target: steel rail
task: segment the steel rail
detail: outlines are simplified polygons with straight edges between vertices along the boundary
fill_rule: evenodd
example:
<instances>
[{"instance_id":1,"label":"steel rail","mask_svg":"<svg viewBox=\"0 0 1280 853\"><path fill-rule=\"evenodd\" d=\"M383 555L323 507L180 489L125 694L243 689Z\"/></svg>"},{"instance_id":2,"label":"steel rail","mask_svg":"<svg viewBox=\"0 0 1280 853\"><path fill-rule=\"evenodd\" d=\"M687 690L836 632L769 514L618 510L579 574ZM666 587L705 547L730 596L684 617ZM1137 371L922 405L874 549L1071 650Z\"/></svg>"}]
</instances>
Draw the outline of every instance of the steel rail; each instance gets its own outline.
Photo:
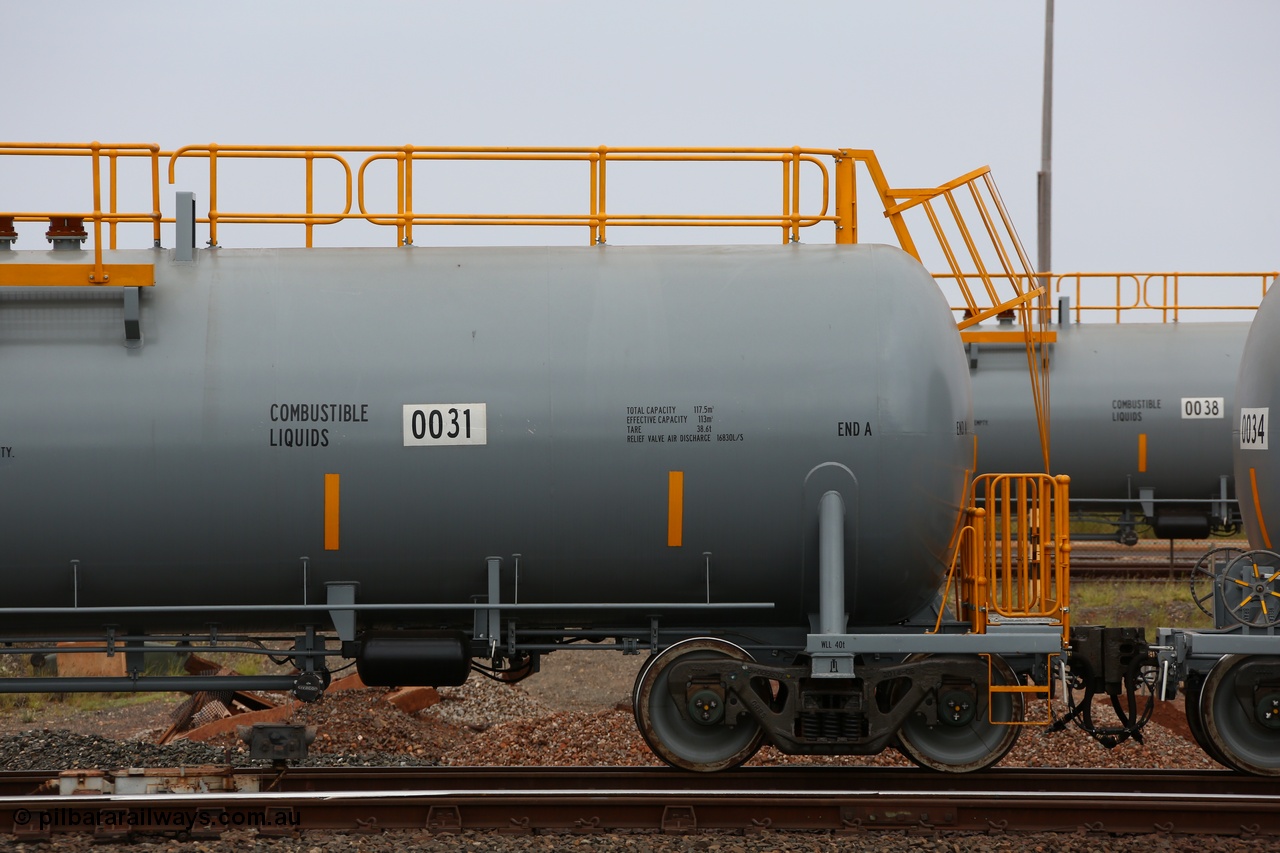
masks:
<instances>
[{"instance_id":1,"label":"steel rail","mask_svg":"<svg viewBox=\"0 0 1280 853\"><path fill-rule=\"evenodd\" d=\"M258 793L57 797L51 794L0 797L0 826L11 826L18 838L37 839L65 832L93 832L97 836L176 831L215 835L228 828L257 828L261 834L289 834L298 830L424 829L442 833L465 831L561 831L585 833L624 830L679 832L765 829L852 832L876 830L1139 833L1243 835L1280 833L1280 794L1270 780L1213 771L1191 773L1000 770L960 777L892 768L756 768L704 777L655 768L494 768L371 769L290 770L273 777L276 790Z\"/></svg>"}]
</instances>

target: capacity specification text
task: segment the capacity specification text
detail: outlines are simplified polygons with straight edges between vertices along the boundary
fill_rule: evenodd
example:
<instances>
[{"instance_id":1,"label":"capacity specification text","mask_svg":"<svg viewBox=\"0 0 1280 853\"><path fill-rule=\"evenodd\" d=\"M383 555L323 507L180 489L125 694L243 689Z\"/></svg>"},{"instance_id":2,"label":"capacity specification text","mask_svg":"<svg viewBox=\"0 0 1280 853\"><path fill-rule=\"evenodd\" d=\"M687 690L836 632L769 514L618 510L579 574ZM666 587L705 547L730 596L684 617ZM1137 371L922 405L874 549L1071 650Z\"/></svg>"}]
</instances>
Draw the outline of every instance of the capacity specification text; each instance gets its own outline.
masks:
<instances>
[{"instance_id":1,"label":"capacity specification text","mask_svg":"<svg viewBox=\"0 0 1280 853\"><path fill-rule=\"evenodd\" d=\"M625 423L627 443L636 445L705 443L722 442L743 442L745 437L742 433L723 431L723 427L716 424L716 406L711 404L694 404L690 405L644 405L626 406Z\"/></svg>"}]
</instances>

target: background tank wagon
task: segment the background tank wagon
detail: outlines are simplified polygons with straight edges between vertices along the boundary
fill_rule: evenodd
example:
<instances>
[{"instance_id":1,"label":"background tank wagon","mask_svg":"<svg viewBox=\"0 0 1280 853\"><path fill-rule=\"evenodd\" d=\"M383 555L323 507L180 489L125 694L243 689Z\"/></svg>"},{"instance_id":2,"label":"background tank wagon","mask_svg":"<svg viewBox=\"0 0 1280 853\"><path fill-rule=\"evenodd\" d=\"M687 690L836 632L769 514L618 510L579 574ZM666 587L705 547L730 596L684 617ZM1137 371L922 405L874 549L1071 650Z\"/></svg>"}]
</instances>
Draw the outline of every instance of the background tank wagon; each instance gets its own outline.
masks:
<instances>
[{"instance_id":1,"label":"background tank wagon","mask_svg":"<svg viewBox=\"0 0 1280 853\"><path fill-rule=\"evenodd\" d=\"M1057 337L1047 348L1051 394L1052 468L1072 477L1072 510L1079 519L1103 521L1116 532L1097 534L1135 545L1138 525L1149 525L1156 538L1199 539L1240 530L1231 460L1231 416L1237 371L1249 324L1243 321L1156 323L1070 322L1064 308L1051 328ZM1039 460L1039 443L1029 440L1025 400L1029 392L1024 353L1019 347L972 343L968 346L981 471L1029 470Z\"/></svg>"}]
</instances>

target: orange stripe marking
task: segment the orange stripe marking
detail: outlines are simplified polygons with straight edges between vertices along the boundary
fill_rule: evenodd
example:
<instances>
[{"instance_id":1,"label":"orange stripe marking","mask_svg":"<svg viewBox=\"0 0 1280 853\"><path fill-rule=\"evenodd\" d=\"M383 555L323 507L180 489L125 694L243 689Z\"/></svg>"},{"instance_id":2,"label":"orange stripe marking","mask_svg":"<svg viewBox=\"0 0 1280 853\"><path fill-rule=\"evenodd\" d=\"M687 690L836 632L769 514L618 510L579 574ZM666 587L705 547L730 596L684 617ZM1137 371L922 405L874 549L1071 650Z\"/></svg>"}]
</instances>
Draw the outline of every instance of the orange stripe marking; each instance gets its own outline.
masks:
<instances>
[{"instance_id":1,"label":"orange stripe marking","mask_svg":"<svg viewBox=\"0 0 1280 853\"><path fill-rule=\"evenodd\" d=\"M671 547L681 547L683 530L683 493L684 475L682 471L668 471L668 529L667 544Z\"/></svg>"},{"instance_id":2,"label":"orange stripe marking","mask_svg":"<svg viewBox=\"0 0 1280 853\"><path fill-rule=\"evenodd\" d=\"M1250 483L1256 516L1265 547L1271 550L1272 544L1268 534L1260 505L1256 474L1256 469L1252 467L1249 470Z\"/></svg>"},{"instance_id":3,"label":"orange stripe marking","mask_svg":"<svg viewBox=\"0 0 1280 853\"><path fill-rule=\"evenodd\" d=\"M1147 469L1147 434L1141 432L1138 437L1138 471L1143 474Z\"/></svg>"},{"instance_id":4,"label":"orange stripe marking","mask_svg":"<svg viewBox=\"0 0 1280 853\"><path fill-rule=\"evenodd\" d=\"M339 528L340 506L339 496L340 490L340 474L324 474L324 549L328 551L339 550Z\"/></svg>"}]
</instances>

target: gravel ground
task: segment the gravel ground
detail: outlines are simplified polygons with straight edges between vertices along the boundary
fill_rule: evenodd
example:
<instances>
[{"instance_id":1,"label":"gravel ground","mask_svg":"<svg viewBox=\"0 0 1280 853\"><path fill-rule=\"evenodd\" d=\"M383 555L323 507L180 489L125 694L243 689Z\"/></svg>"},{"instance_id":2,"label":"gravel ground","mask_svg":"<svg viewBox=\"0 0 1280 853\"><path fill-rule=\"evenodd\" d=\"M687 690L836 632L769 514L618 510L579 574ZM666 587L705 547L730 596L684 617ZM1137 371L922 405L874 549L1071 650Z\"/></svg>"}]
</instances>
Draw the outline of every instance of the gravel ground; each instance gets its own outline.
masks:
<instances>
[{"instance_id":1,"label":"gravel ground","mask_svg":"<svg viewBox=\"0 0 1280 853\"><path fill-rule=\"evenodd\" d=\"M517 686L475 677L460 687L442 689L439 704L409 715L383 701L384 689L335 692L297 712L295 721L320 727L310 763L332 765L424 765L633 766L658 764L636 732L629 704L631 684L642 659L606 654L558 654L544 660L544 671ZM1274 840L1074 835L1019 836L955 835L940 843L900 834L835 837L828 833L766 833L754 836L667 836L644 834L597 836L500 836L466 833L455 836L397 833L384 836L304 834L301 838L277 840L230 834L217 842L138 841L129 850L275 851L390 850L410 849L460 851L511 850L712 851L716 853L771 851L974 850L1199 850L1272 850ZM167 766L225 762L248 764L242 745L229 735L206 743L179 742L163 747L148 742L167 726L166 706L147 703L100 714L53 714L49 722L18 735L0 736L0 768ZM1076 729L1055 733L1028 727L1001 766L1207 768L1216 766L1183 734L1154 723L1146 729L1146 745L1127 743L1109 752ZM872 757L788 757L766 746L750 764L906 765L894 750ZM90 849L88 838L57 838L56 849ZM16 844L0 835L0 849L49 849L42 846ZM1044 703L1032 703L1028 717L1045 718ZM14 731L14 720L0 720L0 731ZM113 849L93 843L94 851Z\"/></svg>"}]
</instances>

